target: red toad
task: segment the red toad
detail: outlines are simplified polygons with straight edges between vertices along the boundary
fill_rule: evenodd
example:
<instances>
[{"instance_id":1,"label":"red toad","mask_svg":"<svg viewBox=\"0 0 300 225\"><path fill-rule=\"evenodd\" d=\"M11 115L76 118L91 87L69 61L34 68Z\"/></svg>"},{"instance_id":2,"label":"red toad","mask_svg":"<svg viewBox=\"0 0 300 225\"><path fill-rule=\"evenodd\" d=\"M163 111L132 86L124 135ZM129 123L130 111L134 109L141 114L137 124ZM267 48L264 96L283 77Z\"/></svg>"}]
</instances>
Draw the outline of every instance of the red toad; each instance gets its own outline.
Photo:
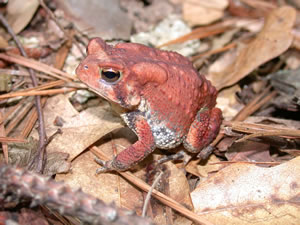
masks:
<instances>
[{"instance_id":1,"label":"red toad","mask_svg":"<svg viewBox=\"0 0 300 225\"><path fill-rule=\"evenodd\" d=\"M222 118L222 114L220 108L215 108L217 92L214 86L195 70L191 62L181 55L174 52L164 51L133 43L120 43L114 46L108 45L100 38L94 38L89 43L87 49L87 56L76 69L79 79L93 91L111 102L119 105L125 110L121 116L130 129L134 131L138 137L138 141L118 154L113 160L100 163L104 166L97 171L101 172L114 170L121 171L126 170L146 157L157 147L163 149L171 149L183 143L186 150L193 153L198 153L214 139L219 131Z\"/></svg>"}]
</instances>

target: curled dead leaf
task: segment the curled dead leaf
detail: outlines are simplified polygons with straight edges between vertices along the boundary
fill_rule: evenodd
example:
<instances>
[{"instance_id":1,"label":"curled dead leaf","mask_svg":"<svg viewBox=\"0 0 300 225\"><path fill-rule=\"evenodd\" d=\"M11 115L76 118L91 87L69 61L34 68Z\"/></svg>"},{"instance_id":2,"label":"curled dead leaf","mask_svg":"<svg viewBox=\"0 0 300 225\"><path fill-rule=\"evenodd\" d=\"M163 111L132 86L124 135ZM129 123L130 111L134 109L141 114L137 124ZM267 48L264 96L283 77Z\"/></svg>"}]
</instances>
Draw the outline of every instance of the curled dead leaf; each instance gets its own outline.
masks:
<instances>
[{"instance_id":1,"label":"curled dead leaf","mask_svg":"<svg viewBox=\"0 0 300 225\"><path fill-rule=\"evenodd\" d=\"M292 28L295 22L296 16L296 12L294 8L287 6L283 6L283 7L276 9L271 12L267 18L264 26L262 30L255 39L245 46L241 46L237 51L237 56L236 60L222 71L217 73L212 73L209 75L212 82L219 90L225 87L232 85L240 80L246 76L252 71L259 66L271 59L278 56L289 48L292 42L293 38L292 32Z\"/></svg>"},{"instance_id":2,"label":"curled dead leaf","mask_svg":"<svg viewBox=\"0 0 300 225\"><path fill-rule=\"evenodd\" d=\"M183 16L186 21L192 26L209 24L219 19L224 16L224 11L228 5L228 0L212 0L208 1L204 0L187 0L183 2Z\"/></svg>"},{"instance_id":3,"label":"curled dead leaf","mask_svg":"<svg viewBox=\"0 0 300 225\"><path fill-rule=\"evenodd\" d=\"M191 194L195 209L197 214L206 216L210 221L216 224L279 224L300 224L299 210L300 184L300 156L290 161L271 168L263 168L252 164L238 163L228 166L200 184Z\"/></svg>"},{"instance_id":4,"label":"curled dead leaf","mask_svg":"<svg viewBox=\"0 0 300 225\"><path fill-rule=\"evenodd\" d=\"M25 0L27 1L19 0L10 0L9 2L8 0L7 11L7 18L8 22L16 34L17 33L18 33L24 29L28 24L31 20L33 16L38 8L39 4L39 0Z\"/></svg>"}]
</instances>

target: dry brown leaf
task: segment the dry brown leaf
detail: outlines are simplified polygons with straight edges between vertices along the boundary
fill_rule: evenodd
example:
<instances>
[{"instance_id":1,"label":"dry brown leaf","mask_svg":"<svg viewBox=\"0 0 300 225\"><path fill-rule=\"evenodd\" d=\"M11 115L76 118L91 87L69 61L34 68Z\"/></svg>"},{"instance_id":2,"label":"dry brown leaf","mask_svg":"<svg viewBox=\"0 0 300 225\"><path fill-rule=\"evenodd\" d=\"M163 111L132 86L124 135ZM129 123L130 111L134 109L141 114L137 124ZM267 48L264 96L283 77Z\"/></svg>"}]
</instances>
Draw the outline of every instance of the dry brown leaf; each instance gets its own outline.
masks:
<instances>
[{"instance_id":1,"label":"dry brown leaf","mask_svg":"<svg viewBox=\"0 0 300 225\"><path fill-rule=\"evenodd\" d=\"M124 179L113 173L107 173L96 175L95 170L100 167L94 160L95 156L89 151L82 154L75 159L72 163L72 172L67 174L59 174L56 176L56 180L62 180L73 188L82 188L83 191L96 197L108 203L115 202L119 206L131 210L135 210L139 215L142 209L143 203L143 197L142 193ZM109 144L110 149L112 144Z\"/></svg>"},{"instance_id":2,"label":"dry brown leaf","mask_svg":"<svg viewBox=\"0 0 300 225\"><path fill-rule=\"evenodd\" d=\"M288 6L284 6L273 11L270 14L267 18L264 26L262 30L253 41L252 41L247 45L239 48L236 60L224 70L218 73L211 73L210 78L215 85L219 89L229 86L237 82L249 74L249 73L262 64L286 51L290 46L292 42L293 37L291 31L295 21L296 17L296 12L294 8Z\"/></svg>"},{"instance_id":3,"label":"dry brown leaf","mask_svg":"<svg viewBox=\"0 0 300 225\"><path fill-rule=\"evenodd\" d=\"M120 5L119 0L108 0L87 1L61 0L56 2L57 8L64 12L64 17L71 22L80 30L90 37L101 37L104 39L120 39L129 40L130 34L132 27L132 23L127 13L122 9Z\"/></svg>"},{"instance_id":4,"label":"dry brown leaf","mask_svg":"<svg viewBox=\"0 0 300 225\"><path fill-rule=\"evenodd\" d=\"M296 129L300 129L300 122L295 120L291 120L278 118L272 117L254 116L253 116L246 118L245 122L257 124L266 124L270 125L275 128L279 128L285 129L283 128Z\"/></svg>"},{"instance_id":5,"label":"dry brown leaf","mask_svg":"<svg viewBox=\"0 0 300 225\"><path fill-rule=\"evenodd\" d=\"M191 210L193 209L193 205L190 197L190 193L189 184L185 175L182 169L178 169L172 162L168 162L163 165L164 169L164 173L158 186L156 189L163 192L165 194ZM150 215L152 215L154 223L163 225L166 224L179 224L188 225L192 224L192 221L181 215L175 212L177 211L172 211L171 215L166 213L167 209L165 205L159 204L154 200L151 205L152 209ZM150 207L148 207L148 211L150 211ZM173 220L173 223L169 222ZM163 188L160 186L164 186ZM172 215L176 214L176 216Z\"/></svg>"},{"instance_id":6,"label":"dry brown leaf","mask_svg":"<svg viewBox=\"0 0 300 225\"><path fill-rule=\"evenodd\" d=\"M63 180L72 187L76 188L81 187L85 192L103 200L108 203L115 202L119 206L131 210L133 210L140 214L142 209L144 199L142 193L135 187L122 178L116 173L105 173L96 175L96 169L101 166L94 161L95 156L90 150L80 155L72 161L72 173L57 175L55 180ZM109 137L104 140L103 141L99 148L102 152L113 157L114 153L114 147L119 152L130 145L131 145L133 140L128 140L131 138L123 138L121 134L127 131L127 129L122 129L113 135L113 140ZM141 174L139 170L136 174Z\"/></svg>"},{"instance_id":7,"label":"dry brown leaf","mask_svg":"<svg viewBox=\"0 0 300 225\"><path fill-rule=\"evenodd\" d=\"M137 211L140 215L143 205L143 194L116 173L105 173L96 175L96 169L101 166L94 161L95 156L90 150L80 155L72 161L72 172L67 174L61 174L56 176L56 180L62 180L74 188L82 188L84 192L88 193L108 203L115 202L118 206ZM128 146L132 144L130 138L121 138L122 134L128 130L123 129L113 134L113 142L110 137L104 139L99 149L107 155L111 155L113 158L114 152L114 148L119 151L121 151Z\"/></svg>"},{"instance_id":8,"label":"dry brown leaf","mask_svg":"<svg viewBox=\"0 0 300 225\"><path fill-rule=\"evenodd\" d=\"M241 90L239 86L240 85L235 85L231 87L223 90L218 94L217 103L217 107L219 107L222 111L223 117L226 118L232 118L237 115L237 114L244 106L243 104L238 101L235 94Z\"/></svg>"},{"instance_id":9,"label":"dry brown leaf","mask_svg":"<svg viewBox=\"0 0 300 225\"><path fill-rule=\"evenodd\" d=\"M263 168L251 164L237 163L226 167L213 176L201 183L191 194L196 213L204 216L211 222L218 224L241 224L245 225L250 224L274 224L278 225L295 224L300 224L299 208L300 186L299 182L300 178L300 156L290 161L275 167L269 168Z\"/></svg>"},{"instance_id":10,"label":"dry brown leaf","mask_svg":"<svg viewBox=\"0 0 300 225\"><path fill-rule=\"evenodd\" d=\"M106 202L114 202L119 206L135 211L140 215L144 200L145 194L143 194L134 186L115 173L107 173L95 175L95 171L99 166L94 160L95 156L88 151L78 156L72 163L72 172L67 174L61 174L56 176L56 180L63 180L71 186L75 188L81 187L84 191L104 200ZM160 185L157 189L167 193L171 198L192 209L193 207L190 197L189 185L184 172L178 169L173 163L169 162L163 165L166 167L165 173L167 185L162 188ZM100 143L99 150L112 158L114 154L115 156L114 147L118 152L122 151L136 141L135 135L127 128L113 132L111 138L109 135ZM154 200L154 205L151 212L149 205L148 210L158 224L168 224L165 216L166 207L158 202ZM131 168L137 178L138 177L144 180L148 175L145 169L146 166L153 161L153 159L158 157L157 154L152 154L135 168ZM174 221L180 221L180 224L191 224L191 221L178 215L175 216Z\"/></svg>"},{"instance_id":11,"label":"dry brown leaf","mask_svg":"<svg viewBox=\"0 0 300 225\"><path fill-rule=\"evenodd\" d=\"M213 74L213 76L216 76L215 74L217 74L221 73L229 67L235 62L237 56L237 52L235 51L229 51L227 52L221 56L220 57L218 60L211 64L208 71L208 75ZM210 80L214 78L215 77L211 77ZM214 82L214 80L211 81Z\"/></svg>"},{"instance_id":12,"label":"dry brown leaf","mask_svg":"<svg viewBox=\"0 0 300 225\"><path fill-rule=\"evenodd\" d=\"M228 161L237 161L258 162L270 162L274 161L272 157L270 155L269 148L270 150L270 145L266 143L262 143L248 140L243 142L233 143L233 145L229 147L225 155Z\"/></svg>"},{"instance_id":13,"label":"dry brown leaf","mask_svg":"<svg viewBox=\"0 0 300 225\"><path fill-rule=\"evenodd\" d=\"M105 110L101 107L94 107L82 112L77 116L68 121L64 125L61 129L63 133L62 135L58 135L49 145L47 148L49 152L55 151L59 151L71 154L70 155L70 160L74 159L74 158L92 144L108 133L116 129L123 127L119 119L111 115L109 111ZM51 130L55 131L58 129L47 129L47 134L52 134Z\"/></svg>"},{"instance_id":14,"label":"dry brown leaf","mask_svg":"<svg viewBox=\"0 0 300 225\"><path fill-rule=\"evenodd\" d=\"M56 180L62 180L67 183L73 188L77 188L81 187L84 191L109 203L114 202L118 205L127 209L136 211L140 215L144 201L144 195L134 186L115 173L107 173L96 175L95 172L99 165L94 160L94 155L88 151L78 156L72 163L72 172L67 174L60 174L56 176ZM165 164L169 175L166 179L168 183L167 188L168 195L177 201L191 208L193 208L190 197L189 186L185 174L172 163L169 162ZM118 132L113 134L113 139L101 145L99 149L109 155L114 156L114 146L119 152L131 145L135 141L120 137L129 129L123 129ZM161 205L155 200L152 212L153 219L160 224L166 224L165 205ZM148 164L144 161L134 172L135 176L144 179L146 175L144 168ZM183 224L191 224L190 220L183 218L179 215L177 215L175 221L186 222ZM153 160L152 156L146 159L146 161ZM164 188L162 191L166 191Z\"/></svg>"},{"instance_id":15,"label":"dry brown leaf","mask_svg":"<svg viewBox=\"0 0 300 225\"><path fill-rule=\"evenodd\" d=\"M228 0L212 0L208 1L204 0L185 0L183 3L183 16L187 23L192 26L199 25L206 25L218 20L224 16L224 11L228 5Z\"/></svg>"},{"instance_id":16,"label":"dry brown leaf","mask_svg":"<svg viewBox=\"0 0 300 225\"><path fill-rule=\"evenodd\" d=\"M0 49L3 49L9 46L8 42L1 34L0 36Z\"/></svg>"},{"instance_id":17,"label":"dry brown leaf","mask_svg":"<svg viewBox=\"0 0 300 225\"><path fill-rule=\"evenodd\" d=\"M193 205L190 196L189 184L187 179L182 169L177 168L172 162L169 162L165 164L168 168L170 172L169 181L170 197L190 209L193 209Z\"/></svg>"},{"instance_id":18,"label":"dry brown leaf","mask_svg":"<svg viewBox=\"0 0 300 225\"><path fill-rule=\"evenodd\" d=\"M16 34L17 33L18 33L24 29L28 24L31 20L37 9L39 5L39 0L25 0L27 1L19 0L10 0L9 2L8 0L7 11L7 18L8 22Z\"/></svg>"},{"instance_id":19,"label":"dry brown leaf","mask_svg":"<svg viewBox=\"0 0 300 225\"><path fill-rule=\"evenodd\" d=\"M67 97L63 95L57 95L49 99L44 109L45 118L46 118L45 124L47 135L50 136L60 128L63 133L56 136L50 143L47 148L47 152L62 152L70 154L69 160L71 161L79 154L106 134L116 129L123 127L120 118L114 116L108 107L101 106L93 107L79 113L76 111L70 103ZM64 122L62 127L55 126L54 122L59 116ZM35 135L37 137L36 132Z\"/></svg>"},{"instance_id":20,"label":"dry brown leaf","mask_svg":"<svg viewBox=\"0 0 300 225\"><path fill-rule=\"evenodd\" d=\"M200 159L194 160L193 160L185 167L186 171L196 176L203 178L205 177L205 178L209 176L209 174L217 171L224 166L221 164L211 164L220 162L220 158L219 160L215 155L211 155L204 165L202 164Z\"/></svg>"}]
</instances>

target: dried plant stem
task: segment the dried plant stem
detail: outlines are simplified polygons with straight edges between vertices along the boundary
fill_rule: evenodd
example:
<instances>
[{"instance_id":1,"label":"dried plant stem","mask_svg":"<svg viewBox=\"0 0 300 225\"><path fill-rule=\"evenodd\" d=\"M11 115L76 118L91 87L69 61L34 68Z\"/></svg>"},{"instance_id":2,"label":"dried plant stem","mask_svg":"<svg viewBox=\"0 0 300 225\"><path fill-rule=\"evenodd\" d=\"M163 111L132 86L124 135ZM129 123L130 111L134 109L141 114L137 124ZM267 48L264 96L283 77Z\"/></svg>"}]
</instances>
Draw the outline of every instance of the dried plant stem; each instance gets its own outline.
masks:
<instances>
[{"instance_id":1,"label":"dried plant stem","mask_svg":"<svg viewBox=\"0 0 300 225\"><path fill-rule=\"evenodd\" d=\"M8 165L8 148L7 141L3 140L2 141L0 137L0 140L2 144L2 150L4 155L5 161ZM5 137L3 138L6 138L6 131L3 123L1 123L0 126L0 135ZM0 120L3 121L3 110L1 110L0 113Z\"/></svg>"},{"instance_id":2,"label":"dried plant stem","mask_svg":"<svg viewBox=\"0 0 300 225\"><path fill-rule=\"evenodd\" d=\"M64 80L68 82L72 80L76 80L77 79L73 76L60 70L45 64L32 59L29 59L25 57L23 57L19 55L8 54L0 53L0 59L19 64L26 67L34 69L34 70L42 72L58 79Z\"/></svg>"},{"instance_id":3,"label":"dried plant stem","mask_svg":"<svg viewBox=\"0 0 300 225\"><path fill-rule=\"evenodd\" d=\"M51 95L56 94L65 93L77 90L77 88L61 88L59 89L41 90L32 91L24 92L19 92L8 94L1 96L0 95L0 99L7 98L17 97L24 96L35 96L40 95L38 96L45 95Z\"/></svg>"},{"instance_id":4,"label":"dried plant stem","mask_svg":"<svg viewBox=\"0 0 300 225\"><path fill-rule=\"evenodd\" d=\"M250 138L268 136L274 136L287 137L291 139L294 138L299 138L300 136L300 131L295 129L279 128L272 126L259 124L255 124L237 121L232 121L234 122L225 122L224 124L231 127L231 129L237 131L245 133L249 133L250 135L244 137L236 141L237 142L241 142L246 140Z\"/></svg>"},{"instance_id":5,"label":"dried plant stem","mask_svg":"<svg viewBox=\"0 0 300 225\"><path fill-rule=\"evenodd\" d=\"M232 48L234 48L238 45L236 44L238 43L235 42L231 43L221 48L211 50L211 51L206 52L190 57L191 61L194 61L200 58L207 57L211 56L211 55L219 53L224 52Z\"/></svg>"},{"instance_id":6,"label":"dried plant stem","mask_svg":"<svg viewBox=\"0 0 300 225\"><path fill-rule=\"evenodd\" d=\"M35 123L37 119L37 112L35 111L31 111L29 115L28 116L26 123L23 130L22 131L19 138L27 138ZM41 102L42 106L44 106L46 102L47 98L42 98Z\"/></svg>"},{"instance_id":7,"label":"dried plant stem","mask_svg":"<svg viewBox=\"0 0 300 225\"><path fill-rule=\"evenodd\" d=\"M38 125L39 134L39 138L38 153L36 160L33 161L30 166L31 169L35 169L37 172L41 173L43 172L44 164L46 157L46 148L45 143L47 139L46 134L43 115L41 104L41 97L39 96L35 96L35 102L38 118L39 127ZM12 37L21 53L24 57L27 57L27 54L24 49L22 45L12 29L3 15L0 12L0 20L1 22L8 32ZM32 83L34 87L38 86L38 81L33 70L29 68L30 77L32 81Z\"/></svg>"},{"instance_id":8,"label":"dried plant stem","mask_svg":"<svg viewBox=\"0 0 300 225\"><path fill-rule=\"evenodd\" d=\"M21 111L21 112L17 114L17 115L13 117L9 124L7 125L6 129L7 135L10 134L10 133L20 122L24 117L33 107L33 102L31 101L32 102L28 102Z\"/></svg>"},{"instance_id":9,"label":"dried plant stem","mask_svg":"<svg viewBox=\"0 0 300 225\"><path fill-rule=\"evenodd\" d=\"M232 120L233 121L242 121L252 114L262 106L272 99L277 93L274 91L273 90L270 94L270 86L268 86L268 87L264 89L264 91L251 100ZM211 146L213 146L217 145L220 140L224 137L224 133L220 133L217 137L212 143Z\"/></svg>"},{"instance_id":10,"label":"dried plant stem","mask_svg":"<svg viewBox=\"0 0 300 225\"><path fill-rule=\"evenodd\" d=\"M26 93L29 93L31 91L38 91L46 89L57 86L63 85L66 82L62 80L56 80L58 81L54 81L50 82L37 86L33 88L29 88L24 90L19 91L6 94L0 95L0 99L10 98L20 96L26 96Z\"/></svg>"},{"instance_id":11,"label":"dried plant stem","mask_svg":"<svg viewBox=\"0 0 300 225\"><path fill-rule=\"evenodd\" d=\"M3 136L5 137L0 136L0 142L5 142L9 143L7 142L16 143L23 143L28 142L24 139L16 138L8 137Z\"/></svg>"},{"instance_id":12,"label":"dried plant stem","mask_svg":"<svg viewBox=\"0 0 300 225\"><path fill-rule=\"evenodd\" d=\"M276 92L274 91L270 93L269 93L271 88L269 85L262 93L258 95L243 108L234 118L233 121L242 121L246 119L247 117L253 113L263 105L265 104L273 98L276 94Z\"/></svg>"},{"instance_id":13,"label":"dried plant stem","mask_svg":"<svg viewBox=\"0 0 300 225\"><path fill-rule=\"evenodd\" d=\"M161 177L163 174L163 172L161 171L154 181L149 191L146 196L143 207L142 213L142 217L145 217L146 215L148 205L151 198L152 193L157 184L161 178Z\"/></svg>"}]
</instances>

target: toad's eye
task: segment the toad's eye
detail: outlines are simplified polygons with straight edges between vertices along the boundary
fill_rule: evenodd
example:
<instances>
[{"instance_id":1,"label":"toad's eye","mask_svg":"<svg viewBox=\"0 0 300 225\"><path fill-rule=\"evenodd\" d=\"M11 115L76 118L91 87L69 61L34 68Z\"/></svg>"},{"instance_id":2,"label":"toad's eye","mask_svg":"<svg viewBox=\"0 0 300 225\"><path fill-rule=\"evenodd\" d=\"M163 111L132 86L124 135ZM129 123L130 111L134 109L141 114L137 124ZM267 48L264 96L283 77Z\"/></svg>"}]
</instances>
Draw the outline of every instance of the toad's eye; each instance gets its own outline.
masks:
<instances>
[{"instance_id":1,"label":"toad's eye","mask_svg":"<svg viewBox=\"0 0 300 225\"><path fill-rule=\"evenodd\" d=\"M101 79L108 83L114 83L120 79L122 74L121 71L117 71L111 68L107 69L103 68L102 70L100 67L100 73Z\"/></svg>"}]
</instances>

